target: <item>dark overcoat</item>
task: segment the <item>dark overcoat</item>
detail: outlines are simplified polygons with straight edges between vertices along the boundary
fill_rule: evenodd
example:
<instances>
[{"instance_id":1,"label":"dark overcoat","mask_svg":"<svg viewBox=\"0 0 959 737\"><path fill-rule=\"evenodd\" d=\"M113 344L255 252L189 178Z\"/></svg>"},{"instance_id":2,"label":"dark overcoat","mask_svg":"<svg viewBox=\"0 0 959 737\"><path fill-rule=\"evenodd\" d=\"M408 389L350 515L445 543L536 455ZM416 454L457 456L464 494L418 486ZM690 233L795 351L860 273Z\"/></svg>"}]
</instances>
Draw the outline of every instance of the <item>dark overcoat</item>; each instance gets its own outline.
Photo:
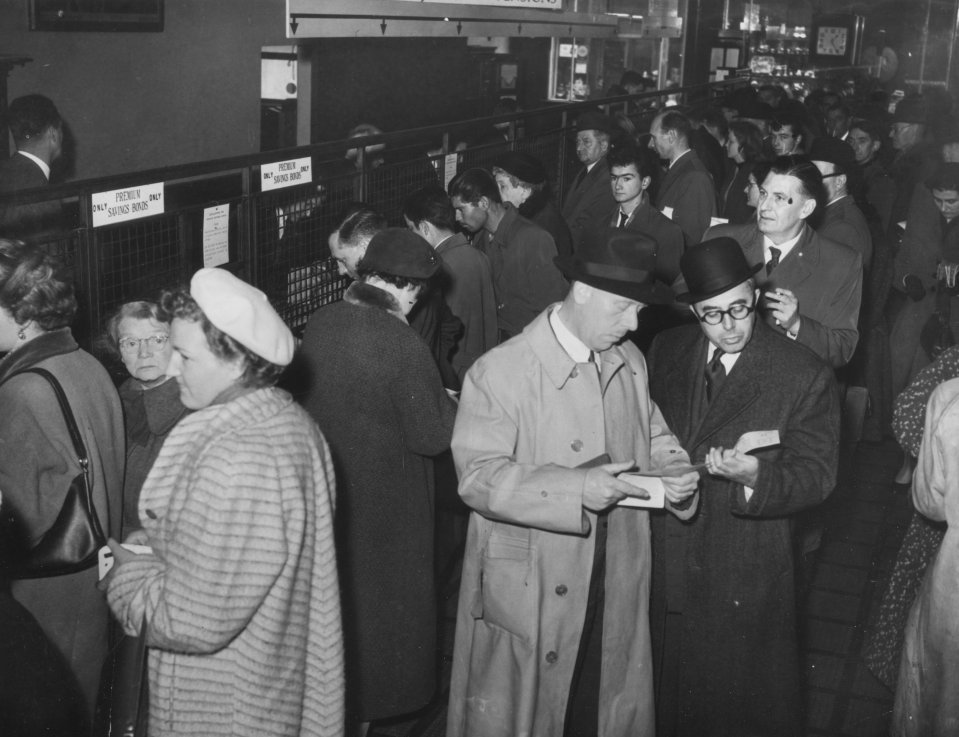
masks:
<instances>
[{"instance_id":1,"label":"dark overcoat","mask_svg":"<svg viewBox=\"0 0 959 737\"><path fill-rule=\"evenodd\" d=\"M679 670L679 735L735 737L801 735L801 706L790 516L820 503L833 489L836 478L839 438L839 402L833 373L814 353L778 335L758 320L752 337L715 398L703 413L703 371L707 361L707 342L698 326L683 326L658 335L649 354L651 395L694 463L702 461L710 447L731 448L745 431L779 430L780 446L754 452L759 461L758 481L748 501L742 485L717 477L703 476L697 515L685 523L662 513L652 514L653 550L651 625L655 658L661 657L666 611L682 612L682 640Z\"/></svg>"},{"instance_id":2,"label":"dark overcoat","mask_svg":"<svg viewBox=\"0 0 959 737\"><path fill-rule=\"evenodd\" d=\"M585 232L604 224L608 214L616 205L612 192L609 167L605 155L587 172L582 168L567 193L563 204L562 215L568 225L572 238L572 246L574 251L578 250Z\"/></svg>"},{"instance_id":3,"label":"dark overcoat","mask_svg":"<svg viewBox=\"0 0 959 737\"><path fill-rule=\"evenodd\" d=\"M427 704L435 689L436 643L436 603L433 570L434 489L432 457L449 448L456 408L444 389L428 346L404 320L389 310L396 305L388 292L357 282L348 289L344 301L323 307L309 319L300 351L310 382L302 403L318 423L330 447L336 473L338 494L336 529L342 591L348 706L352 717L367 721L413 711Z\"/></svg>"},{"instance_id":4,"label":"dark overcoat","mask_svg":"<svg viewBox=\"0 0 959 737\"><path fill-rule=\"evenodd\" d=\"M682 228L687 246L700 243L703 239L703 235L710 226L711 219L717 213L717 197L715 185L708 171L694 151L690 150L675 161L668 169L659 187L655 200L655 207L661 211L668 207L672 209L671 219Z\"/></svg>"}]
</instances>

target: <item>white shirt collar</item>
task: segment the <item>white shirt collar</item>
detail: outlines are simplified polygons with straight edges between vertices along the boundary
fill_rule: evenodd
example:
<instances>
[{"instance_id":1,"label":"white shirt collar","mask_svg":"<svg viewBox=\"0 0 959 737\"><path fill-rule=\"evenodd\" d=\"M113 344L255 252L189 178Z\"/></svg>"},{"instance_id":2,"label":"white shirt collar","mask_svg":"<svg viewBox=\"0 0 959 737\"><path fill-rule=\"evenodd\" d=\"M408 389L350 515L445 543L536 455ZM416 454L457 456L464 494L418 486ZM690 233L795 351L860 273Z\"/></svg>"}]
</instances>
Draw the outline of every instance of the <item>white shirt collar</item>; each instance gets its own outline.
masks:
<instances>
[{"instance_id":1,"label":"white shirt collar","mask_svg":"<svg viewBox=\"0 0 959 737\"><path fill-rule=\"evenodd\" d=\"M774 243L765 235L763 237L764 263L769 262L771 255L769 249L773 247L777 248L780 252L779 262L781 263L789 252L793 249L802 236L806 226L805 225L800 230L798 235L788 241L778 245Z\"/></svg>"},{"instance_id":2,"label":"white shirt collar","mask_svg":"<svg viewBox=\"0 0 959 737\"><path fill-rule=\"evenodd\" d=\"M693 150L690 148L684 151L677 156L670 163L668 168L672 168L672 166L684 156Z\"/></svg>"},{"instance_id":3,"label":"white shirt collar","mask_svg":"<svg viewBox=\"0 0 959 737\"><path fill-rule=\"evenodd\" d=\"M560 318L559 314L561 309L561 304L550 312L549 317L550 325L558 342L574 362L579 363L585 363L589 362L592 351L577 337L567 328Z\"/></svg>"},{"instance_id":4,"label":"white shirt collar","mask_svg":"<svg viewBox=\"0 0 959 737\"><path fill-rule=\"evenodd\" d=\"M31 160L39 166L45 177L49 182L50 176L50 166L40 158L28 152L21 150L17 150L19 154Z\"/></svg>"},{"instance_id":5,"label":"white shirt collar","mask_svg":"<svg viewBox=\"0 0 959 737\"><path fill-rule=\"evenodd\" d=\"M728 353L724 352L720 359L728 375L739 358L741 354L741 351L736 353ZM708 365L712 358L717 347L707 340L706 365Z\"/></svg>"}]
</instances>

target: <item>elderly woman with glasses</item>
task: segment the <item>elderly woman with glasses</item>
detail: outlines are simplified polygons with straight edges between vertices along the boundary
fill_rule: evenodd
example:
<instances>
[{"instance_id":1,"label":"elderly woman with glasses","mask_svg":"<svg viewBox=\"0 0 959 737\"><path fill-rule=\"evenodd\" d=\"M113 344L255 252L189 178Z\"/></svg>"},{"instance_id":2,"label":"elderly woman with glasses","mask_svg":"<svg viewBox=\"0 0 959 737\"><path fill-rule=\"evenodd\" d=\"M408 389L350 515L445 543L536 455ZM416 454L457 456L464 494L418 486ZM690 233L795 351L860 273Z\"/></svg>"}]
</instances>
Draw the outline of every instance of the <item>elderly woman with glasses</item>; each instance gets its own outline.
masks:
<instances>
[{"instance_id":1,"label":"elderly woman with glasses","mask_svg":"<svg viewBox=\"0 0 959 737\"><path fill-rule=\"evenodd\" d=\"M122 536L141 527L137 507L141 487L169 432L187 412L179 397L178 383L166 374L172 354L169 320L161 314L155 302L138 300L125 303L109 318L106 327L107 345L118 355L130 376L119 388L124 413L126 436L126 462L122 526Z\"/></svg>"},{"instance_id":2,"label":"elderly woman with glasses","mask_svg":"<svg viewBox=\"0 0 959 737\"><path fill-rule=\"evenodd\" d=\"M166 373L176 378L182 403L194 412L181 420L170 433L144 483L139 501L141 528L125 541L150 546L151 552L136 554L110 540L116 563L104 582L110 607L128 635L143 632L148 649L149 735L192 734L250 737L343 734L343 659L338 586L333 539L334 474L325 439L305 411L274 384L293 357L294 338L262 293L223 269L200 269L192 279L189 290L166 292L161 299L161 322L169 322L172 356Z\"/></svg>"}]
</instances>

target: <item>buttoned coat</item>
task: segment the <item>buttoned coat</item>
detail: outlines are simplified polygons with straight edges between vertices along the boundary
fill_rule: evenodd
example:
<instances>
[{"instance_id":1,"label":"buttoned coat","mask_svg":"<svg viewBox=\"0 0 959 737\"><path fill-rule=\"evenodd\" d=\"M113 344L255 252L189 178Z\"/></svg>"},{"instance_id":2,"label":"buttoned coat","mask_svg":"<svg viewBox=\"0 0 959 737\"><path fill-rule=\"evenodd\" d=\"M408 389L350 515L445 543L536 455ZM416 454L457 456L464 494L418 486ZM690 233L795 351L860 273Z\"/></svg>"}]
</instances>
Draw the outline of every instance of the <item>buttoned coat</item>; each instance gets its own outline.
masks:
<instances>
[{"instance_id":1,"label":"buttoned coat","mask_svg":"<svg viewBox=\"0 0 959 737\"><path fill-rule=\"evenodd\" d=\"M641 469L649 470L688 460L648 395L644 358L628 341L599 354L599 366L574 363L554 337L546 311L518 336L483 356L467 374L451 445L460 477L459 495L472 508L462 574L449 702L448 737L555 737L561 734L585 614L595 543L596 516L582 507L586 470L578 467L606 453L613 461L634 459ZM608 516L599 736L653 735L653 698L648 619L649 530L646 510L614 506Z\"/></svg>"},{"instance_id":2,"label":"buttoned coat","mask_svg":"<svg viewBox=\"0 0 959 737\"><path fill-rule=\"evenodd\" d=\"M704 410L704 369L711 346L698 326L684 326L658 335L649 353L650 393L694 462L702 461L710 447L730 448L747 431L778 430L780 445L753 453L759 460L759 478L748 501L741 484L704 474L697 515L684 523L658 511L652 515L654 571L651 614L654 646L662 642L666 610L683 612L679 694L680 736L801 735L801 707L790 516L820 503L835 486L839 443L839 399L833 372L817 356L757 321L751 338L717 394Z\"/></svg>"},{"instance_id":3,"label":"buttoned coat","mask_svg":"<svg viewBox=\"0 0 959 737\"><path fill-rule=\"evenodd\" d=\"M845 195L827 206L824 211L823 217L816 230L821 236L828 239L844 245L859 253L862 259L864 269L868 270L871 264L873 249L873 245L869 227L864 215L850 195Z\"/></svg>"},{"instance_id":4,"label":"buttoned coat","mask_svg":"<svg viewBox=\"0 0 959 737\"><path fill-rule=\"evenodd\" d=\"M670 166L660 184L655 199L655 207L661 211L668 207L672 209L671 219L679 225L683 231L687 246L700 243L703 239L703 235L710 226L711 219L717 213L717 199L716 188L708 171L695 152L690 150L679 158Z\"/></svg>"},{"instance_id":5,"label":"buttoned coat","mask_svg":"<svg viewBox=\"0 0 959 737\"><path fill-rule=\"evenodd\" d=\"M859 335L857 326L861 300L863 273L861 256L848 247L822 237L807 225L796 244L768 277L762 269L756 275L757 284L763 292L782 288L791 290L798 298L801 326L796 341L812 350L832 366L837 368L849 362L857 345ZM746 225L719 225L709 229L705 239L727 236L736 240L742 246L747 262L752 265L764 262L763 235L754 222ZM783 333L783 328L777 325L762 299L761 305L766 323Z\"/></svg>"},{"instance_id":6,"label":"buttoned coat","mask_svg":"<svg viewBox=\"0 0 959 737\"><path fill-rule=\"evenodd\" d=\"M606 216L616 205L612 192L609 167L605 155L585 174L581 181L577 181L579 176L575 179L573 185L567 193L563 205L562 212L571 233L574 253L579 249L584 232L604 224Z\"/></svg>"}]
</instances>

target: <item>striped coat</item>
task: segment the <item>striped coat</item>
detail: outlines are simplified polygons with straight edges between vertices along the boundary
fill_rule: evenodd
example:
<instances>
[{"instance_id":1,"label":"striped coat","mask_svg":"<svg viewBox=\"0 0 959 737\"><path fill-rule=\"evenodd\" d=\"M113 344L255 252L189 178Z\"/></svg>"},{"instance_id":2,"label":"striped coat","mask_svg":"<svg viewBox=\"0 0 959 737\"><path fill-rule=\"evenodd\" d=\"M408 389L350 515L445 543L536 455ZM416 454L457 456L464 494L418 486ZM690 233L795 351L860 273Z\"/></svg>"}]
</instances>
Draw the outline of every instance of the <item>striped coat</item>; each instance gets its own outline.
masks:
<instances>
[{"instance_id":1,"label":"striped coat","mask_svg":"<svg viewBox=\"0 0 959 737\"><path fill-rule=\"evenodd\" d=\"M142 490L139 507L144 537L154 551L116 568L109 585L107 600L128 634L137 632L144 615L148 624L151 737L171 734L244 735L342 735L343 726L343 666L340 612L332 527L334 479L326 444L317 427L284 391L263 388L221 405L213 405L185 418L170 434Z\"/></svg>"}]
</instances>

